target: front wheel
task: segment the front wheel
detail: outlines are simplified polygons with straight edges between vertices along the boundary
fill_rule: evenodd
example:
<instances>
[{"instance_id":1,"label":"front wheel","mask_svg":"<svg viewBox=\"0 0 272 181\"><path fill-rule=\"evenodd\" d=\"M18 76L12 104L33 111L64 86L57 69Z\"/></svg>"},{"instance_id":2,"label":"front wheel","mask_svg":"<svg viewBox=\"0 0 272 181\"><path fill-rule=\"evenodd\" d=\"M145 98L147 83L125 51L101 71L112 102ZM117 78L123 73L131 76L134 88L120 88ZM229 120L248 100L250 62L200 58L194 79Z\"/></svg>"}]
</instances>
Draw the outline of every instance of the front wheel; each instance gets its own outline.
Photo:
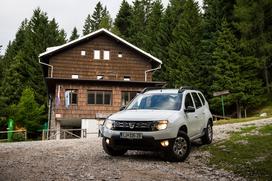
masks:
<instances>
[{"instance_id":1,"label":"front wheel","mask_svg":"<svg viewBox=\"0 0 272 181\"><path fill-rule=\"evenodd\" d=\"M201 138L202 143L205 144L211 144L213 139L213 130L211 121L209 121L206 128L205 129L204 134Z\"/></svg>"},{"instance_id":2,"label":"front wheel","mask_svg":"<svg viewBox=\"0 0 272 181\"><path fill-rule=\"evenodd\" d=\"M124 155L127 151L126 149L116 149L112 147L111 147L106 143L106 139L107 138L103 137L102 142L103 150L108 154L112 156L120 156Z\"/></svg>"},{"instance_id":3,"label":"front wheel","mask_svg":"<svg viewBox=\"0 0 272 181\"><path fill-rule=\"evenodd\" d=\"M177 162L183 161L187 158L189 154L191 149L191 145L190 140L186 133L182 132L179 132L177 137L175 139L171 147L167 150L165 154L166 158L168 161Z\"/></svg>"}]
</instances>

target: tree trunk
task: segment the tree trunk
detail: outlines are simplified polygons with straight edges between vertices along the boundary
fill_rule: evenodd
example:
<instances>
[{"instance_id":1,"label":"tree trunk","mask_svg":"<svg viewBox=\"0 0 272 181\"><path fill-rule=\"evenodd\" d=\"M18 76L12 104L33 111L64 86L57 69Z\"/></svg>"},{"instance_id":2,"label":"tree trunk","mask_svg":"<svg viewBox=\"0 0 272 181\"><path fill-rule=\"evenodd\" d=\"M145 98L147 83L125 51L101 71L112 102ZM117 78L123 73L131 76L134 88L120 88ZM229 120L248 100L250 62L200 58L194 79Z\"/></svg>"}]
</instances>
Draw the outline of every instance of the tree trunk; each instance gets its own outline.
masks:
<instances>
[{"instance_id":1,"label":"tree trunk","mask_svg":"<svg viewBox=\"0 0 272 181\"><path fill-rule=\"evenodd\" d=\"M268 68L265 64L264 66L264 68L265 80L266 84L267 92L270 93L269 81L268 74Z\"/></svg>"},{"instance_id":2,"label":"tree trunk","mask_svg":"<svg viewBox=\"0 0 272 181\"><path fill-rule=\"evenodd\" d=\"M244 108L244 117L247 118L247 108Z\"/></svg>"},{"instance_id":3,"label":"tree trunk","mask_svg":"<svg viewBox=\"0 0 272 181\"><path fill-rule=\"evenodd\" d=\"M241 118L241 106L238 100L236 103L237 117L237 118Z\"/></svg>"}]
</instances>

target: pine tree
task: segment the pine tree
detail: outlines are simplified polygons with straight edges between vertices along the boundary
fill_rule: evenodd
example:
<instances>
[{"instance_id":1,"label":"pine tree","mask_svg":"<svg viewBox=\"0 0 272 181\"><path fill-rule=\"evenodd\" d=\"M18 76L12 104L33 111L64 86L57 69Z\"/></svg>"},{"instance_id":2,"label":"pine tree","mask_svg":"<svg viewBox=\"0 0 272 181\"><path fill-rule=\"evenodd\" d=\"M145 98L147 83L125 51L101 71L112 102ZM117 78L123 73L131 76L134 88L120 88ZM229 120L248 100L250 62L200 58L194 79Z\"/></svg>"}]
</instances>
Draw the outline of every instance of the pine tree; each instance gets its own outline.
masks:
<instances>
[{"instance_id":1,"label":"pine tree","mask_svg":"<svg viewBox=\"0 0 272 181\"><path fill-rule=\"evenodd\" d=\"M184 85L191 85L195 86L195 81L197 80L197 76L199 69L196 67L199 66L198 58L199 54L199 46L201 38L202 25L202 21L198 5L192 0L186 0L182 7L183 11L177 24L173 31L173 39L176 41L171 42L169 46L169 56L172 61L168 63L169 75L172 85L173 86L178 87Z\"/></svg>"},{"instance_id":2,"label":"pine tree","mask_svg":"<svg viewBox=\"0 0 272 181\"><path fill-rule=\"evenodd\" d=\"M115 19L114 24L114 28L118 29L118 30L120 33L124 38L128 38L130 35L129 28L130 30L131 23L132 9L128 2L125 0L123 0L120 7L119 11Z\"/></svg>"},{"instance_id":3,"label":"pine tree","mask_svg":"<svg viewBox=\"0 0 272 181\"><path fill-rule=\"evenodd\" d=\"M30 20L24 20L17 33L16 34L16 38L9 45L5 54L3 61L5 71L3 73L3 80L1 84L0 91L0 99L7 107L18 102L22 92L25 87L31 87L34 91L36 99L38 104L42 105L47 103L46 96L46 90L42 72L41 66L38 62L38 55L46 50L47 47L56 46L65 43L65 34L64 30L60 30L57 24L54 19L50 21L45 13L38 9L34 10L33 15ZM0 109L4 109L2 106Z\"/></svg>"},{"instance_id":4,"label":"pine tree","mask_svg":"<svg viewBox=\"0 0 272 181\"><path fill-rule=\"evenodd\" d=\"M75 40L75 39L79 38L79 33L78 35L77 30L75 26L72 31L71 35L69 39L69 41Z\"/></svg>"},{"instance_id":5,"label":"pine tree","mask_svg":"<svg viewBox=\"0 0 272 181\"><path fill-rule=\"evenodd\" d=\"M100 28L104 28L108 30L111 30L112 24L112 20L108 11L106 7L105 6L101 14L101 20L98 27L100 30Z\"/></svg>"},{"instance_id":6,"label":"pine tree","mask_svg":"<svg viewBox=\"0 0 272 181\"><path fill-rule=\"evenodd\" d=\"M241 118L241 109L242 105L245 110L249 107L258 103L259 97L262 93L262 81L257 77L256 64L256 59L253 57L244 57L240 55L239 48L239 42L232 32L230 26L225 20L222 25L222 30L218 32L218 38L216 43L216 47L213 53L213 57L215 64L214 80L212 85L213 91L229 90L231 94L226 97L226 105L233 107L233 105L236 105L237 117ZM218 98L213 98L211 106L216 108L216 104L219 105Z\"/></svg>"},{"instance_id":7,"label":"pine tree","mask_svg":"<svg viewBox=\"0 0 272 181\"><path fill-rule=\"evenodd\" d=\"M271 92L272 76L271 71L272 73L272 30L271 32L272 24L272 1L264 0L266 1L241 0L237 0L237 4L235 7L235 16L237 20L235 27L239 30L240 42L242 50L243 56L251 56L256 57L258 61L260 66L256 67L259 71L260 77L264 80L266 87L267 92Z\"/></svg>"},{"instance_id":8,"label":"pine tree","mask_svg":"<svg viewBox=\"0 0 272 181\"><path fill-rule=\"evenodd\" d=\"M131 21L131 25L129 31L130 36L128 39L129 41L139 47L144 48L144 43L145 41L143 37L144 37L146 24L147 24L147 20L150 14L151 10L151 4L150 0L145 0L139 1L141 0L135 0L133 3L132 14Z\"/></svg>"},{"instance_id":9,"label":"pine tree","mask_svg":"<svg viewBox=\"0 0 272 181\"><path fill-rule=\"evenodd\" d=\"M83 28L83 33L82 31L83 35L87 35L87 34L91 33L92 29L91 28L91 17L88 13L88 15L85 21Z\"/></svg>"},{"instance_id":10,"label":"pine tree","mask_svg":"<svg viewBox=\"0 0 272 181\"><path fill-rule=\"evenodd\" d=\"M107 11L104 9L103 8L103 7L101 3L102 2L98 2L96 5L95 9L91 17L91 30L92 32L98 30L99 28L99 26L102 20L103 15L102 15L104 10Z\"/></svg>"},{"instance_id":11,"label":"pine tree","mask_svg":"<svg viewBox=\"0 0 272 181\"><path fill-rule=\"evenodd\" d=\"M147 20L146 26L145 29L145 33L143 37L144 41L143 48L150 53L155 56L160 55L156 52L159 52L161 47L159 46L157 42L159 41L159 35L161 34L162 24L163 10L163 6L160 0L156 0L152 5L151 7L151 11Z\"/></svg>"},{"instance_id":12,"label":"pine tree","mask_svg":"<svg viewBox=\"0 0 272 181\"><path fill-rule=\"evenodd\" d=\"M12 105L11 108L13 114L10 115L10 118L12 118L15 120L16 124L24 127L29 131L27 132L36 131L40 129L44 119L45 107L44 105L40 106L35 100L35 98L34 91L30 88L25 88L22 93L22 95L20 98L20 100L17 105Z\"/></svg>"}]
</instances>

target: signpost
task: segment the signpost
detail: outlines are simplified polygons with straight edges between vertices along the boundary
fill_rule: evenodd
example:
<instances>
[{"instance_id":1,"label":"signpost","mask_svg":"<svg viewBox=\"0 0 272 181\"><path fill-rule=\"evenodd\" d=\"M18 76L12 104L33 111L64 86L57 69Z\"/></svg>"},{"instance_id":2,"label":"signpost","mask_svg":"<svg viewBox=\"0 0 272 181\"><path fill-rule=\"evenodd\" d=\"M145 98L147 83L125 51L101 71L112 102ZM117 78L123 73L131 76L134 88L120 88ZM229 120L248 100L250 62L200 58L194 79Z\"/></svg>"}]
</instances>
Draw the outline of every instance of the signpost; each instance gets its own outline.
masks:
<instances>
[{"instance_id":1,"label":"signpost","mask_svg":"<svg viewBox=\"0 0 272 181\"><path fill-rule=\"evenodd\" d=\"M225 117L224 102L224 95L226 95L230 93L229 90L224 90L222 91L214 92L213 95L214 97L221 96L222 109L223 117Z\"/></svg>"}]
</instances>

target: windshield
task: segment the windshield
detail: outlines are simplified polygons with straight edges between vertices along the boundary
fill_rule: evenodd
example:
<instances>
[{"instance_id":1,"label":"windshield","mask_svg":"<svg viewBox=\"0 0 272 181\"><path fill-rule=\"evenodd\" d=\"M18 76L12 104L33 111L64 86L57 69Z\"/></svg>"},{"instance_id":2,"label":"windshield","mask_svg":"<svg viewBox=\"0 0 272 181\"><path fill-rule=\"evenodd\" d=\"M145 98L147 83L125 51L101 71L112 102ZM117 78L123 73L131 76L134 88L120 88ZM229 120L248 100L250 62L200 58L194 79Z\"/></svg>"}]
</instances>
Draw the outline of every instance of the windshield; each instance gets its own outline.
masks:
<instances>
[{"instance_id":1,"label":"windshield","mask_svg":"<svg viewBox=\"0 0 272 181\"><path fill-rule=\"evenodd\" d=\"M165 94L167 93L163 94L141 94L136 97L127 108L127 110L140 109L147 109L166 110L180 110L182 99L182 94L174 94L176 93L170 94Z\"/></svg>"}]
</instances>

